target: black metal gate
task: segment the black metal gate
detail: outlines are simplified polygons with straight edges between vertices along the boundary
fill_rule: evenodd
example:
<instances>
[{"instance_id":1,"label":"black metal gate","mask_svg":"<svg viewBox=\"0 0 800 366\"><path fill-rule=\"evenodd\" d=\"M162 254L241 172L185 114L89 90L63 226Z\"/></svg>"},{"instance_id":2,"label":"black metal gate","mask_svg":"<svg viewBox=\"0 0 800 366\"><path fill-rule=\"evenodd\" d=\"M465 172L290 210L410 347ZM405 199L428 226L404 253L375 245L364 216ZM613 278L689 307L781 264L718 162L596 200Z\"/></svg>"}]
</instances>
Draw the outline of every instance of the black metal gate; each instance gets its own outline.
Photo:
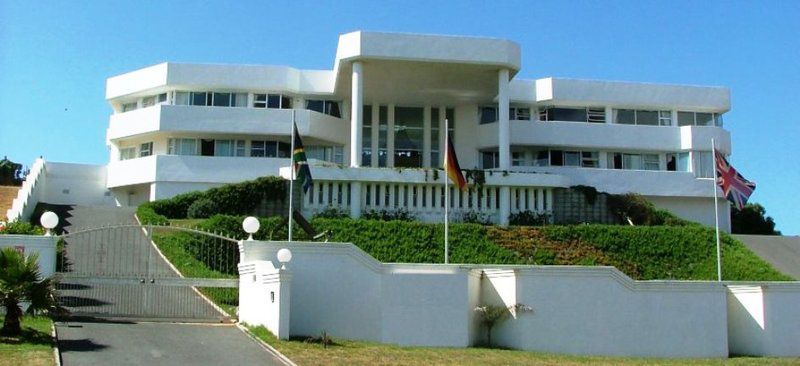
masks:
<instances>
[{"instance_id":1,"label":"black metal gate","mask_svg":"<svg viewBox=\"0 0 800 366\"><path fill-rule=\"evenodd\" d=\"M57 266L59 302L71 315L114 318L143 318L155 320L186 321L227 321L235 317L238 304L238 278L237 265L239 261L238 241L224 236L187 228L166 226L115 225L71 232L60 236Z\"/></svg>"}]
</instances>

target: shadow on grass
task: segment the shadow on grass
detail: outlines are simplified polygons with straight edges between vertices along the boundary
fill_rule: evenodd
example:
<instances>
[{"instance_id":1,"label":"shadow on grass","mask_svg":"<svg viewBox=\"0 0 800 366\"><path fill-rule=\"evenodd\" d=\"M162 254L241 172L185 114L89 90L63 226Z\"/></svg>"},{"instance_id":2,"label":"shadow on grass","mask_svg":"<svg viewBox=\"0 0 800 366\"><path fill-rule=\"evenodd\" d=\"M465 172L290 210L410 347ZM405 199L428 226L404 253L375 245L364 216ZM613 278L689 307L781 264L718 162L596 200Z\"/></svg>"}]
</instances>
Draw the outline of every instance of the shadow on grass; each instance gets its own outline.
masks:
<instances>
[{"instance_id":1,"label":"shadow on grass","mask_svg":"<svg viewBox=\"0 0 800 366\"><path fill-rule=\"evenodd\" d=\"M50 334L27 327L23 327L22 332L19 336L0 336L0 343L5 344L20 345L18 344L35 345L52 345L52 338Z\"/></svg>"}]
</instances>

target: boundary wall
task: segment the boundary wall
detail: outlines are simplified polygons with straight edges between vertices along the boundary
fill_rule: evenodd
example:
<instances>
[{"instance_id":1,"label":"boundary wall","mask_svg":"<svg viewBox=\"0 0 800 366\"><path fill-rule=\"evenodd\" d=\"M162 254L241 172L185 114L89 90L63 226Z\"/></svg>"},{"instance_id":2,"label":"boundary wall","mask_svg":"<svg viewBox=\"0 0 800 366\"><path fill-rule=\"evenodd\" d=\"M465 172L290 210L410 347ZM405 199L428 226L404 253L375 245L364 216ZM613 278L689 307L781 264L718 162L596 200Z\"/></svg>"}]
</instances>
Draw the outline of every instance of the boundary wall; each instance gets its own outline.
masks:
<instances>
[{"instance_id":1,"label":"boundary wall","mask_svg":"<svg viewBox=\"0 0 800 366\"><path fill-rule=\"evenodd\" d=\"M492 345L524 350L585 355L627 356L640 357L723 358L731 354L765 356L800 356L796 341L800 336L800 287L797 282L744 284L707 281L634 281L613 267L403 264L381 263L351 244L243 241L240 267L240 321L254 325L264 325L279 337L319 335L323 330L336 337L410 346L466 347L485 343L486 333L474 308L480 305L508 306L519 303L532 307L534 311L515 314L492 330ZM294 258L286 265L277 262L276 255L280 248L290 248Z\"/></svg>"}]
</instances>

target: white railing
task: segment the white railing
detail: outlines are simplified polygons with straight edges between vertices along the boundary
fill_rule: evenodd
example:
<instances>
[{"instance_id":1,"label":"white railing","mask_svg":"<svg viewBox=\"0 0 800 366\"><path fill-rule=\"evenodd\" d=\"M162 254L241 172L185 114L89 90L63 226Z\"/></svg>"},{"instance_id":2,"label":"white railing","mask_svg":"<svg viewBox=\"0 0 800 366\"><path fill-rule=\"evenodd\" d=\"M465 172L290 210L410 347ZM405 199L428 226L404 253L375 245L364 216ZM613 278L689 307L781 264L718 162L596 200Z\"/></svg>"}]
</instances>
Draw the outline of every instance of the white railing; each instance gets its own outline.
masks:
<instances>
[{"instance_id":1,"label":"white railing","mask_svg":"<svg viewBox=\"0 0 800 366\"><path fill-rule=\"evenodd\" d=\"M38 202L42 184L40 182L45 176L45 161L41 158L37 158L30 170L18 193L17 197L13 200L11 208L7 210L6 215L9 221L27 220L30 217Z\"/></svg>"},{"instance_id":2,"label":"white railing","mask_svg":"<svg viewBox=\"0 0 800 366\"><path fill-rule=\"evenodd\" d=\"M403 208L422 221L434 222L443 220L445 199L445 189L442 184L410 183L386 183L362 182L361 193L361 213L372 211L393 211ZM494 186L472 187L463 193L450 185L449 189L450 201L450 213L454 221L458 221L464 214L475 213L495 223L499 222L500 187ZM315 181L303 199L303 214L309 216L331 208L349 213L350 203L350 183L339 181ZM552 188L542 187L510 187L510 213L530 211L542 214L552 212L553 200Z\"/></svg>"}]
</instances>

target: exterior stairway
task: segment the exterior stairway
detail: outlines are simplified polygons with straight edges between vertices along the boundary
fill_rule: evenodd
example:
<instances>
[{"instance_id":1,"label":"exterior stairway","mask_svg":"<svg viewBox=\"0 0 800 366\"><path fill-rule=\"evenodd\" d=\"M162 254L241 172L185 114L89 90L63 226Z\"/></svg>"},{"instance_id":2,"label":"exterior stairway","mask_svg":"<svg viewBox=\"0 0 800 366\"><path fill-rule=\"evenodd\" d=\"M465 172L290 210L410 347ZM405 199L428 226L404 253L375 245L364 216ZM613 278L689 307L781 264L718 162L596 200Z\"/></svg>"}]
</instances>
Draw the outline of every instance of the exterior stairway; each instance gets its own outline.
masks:
<instances>
[{"instance_id":1,"label":"exterior stairway","mask_svg":"<svg viewBox=\"0 0 800 366\"><path fill-rule=\"evenodd\" d=\"M6 221L6 212L11 208L13 200L17 197L18 192L20 188L19 186L0 186L0 221Z\"/></svg>"}]
</instances>

